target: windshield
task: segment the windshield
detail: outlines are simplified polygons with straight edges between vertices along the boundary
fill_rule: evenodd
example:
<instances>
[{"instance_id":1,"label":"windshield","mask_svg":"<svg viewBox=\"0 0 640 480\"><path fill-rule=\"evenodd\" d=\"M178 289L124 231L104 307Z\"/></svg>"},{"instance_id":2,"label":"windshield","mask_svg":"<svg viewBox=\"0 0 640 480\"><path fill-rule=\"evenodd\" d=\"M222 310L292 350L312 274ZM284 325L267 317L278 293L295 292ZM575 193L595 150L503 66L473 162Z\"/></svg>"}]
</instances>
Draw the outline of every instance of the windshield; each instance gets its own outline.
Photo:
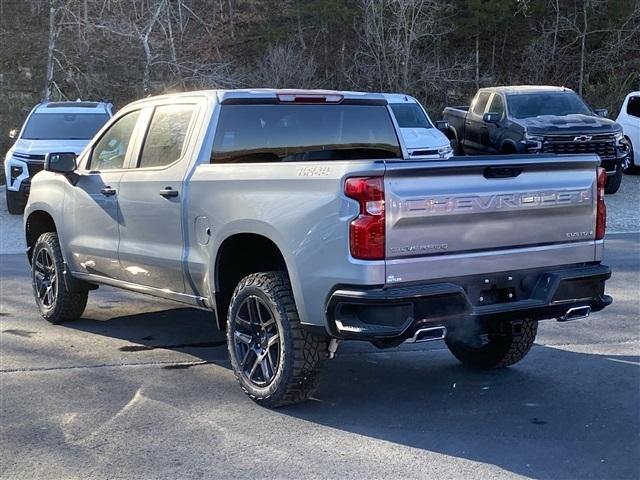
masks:
<instances>
[{"instance_id":1,"label":"windshield","mask_svg":"<svg viewBox=\"0 0 640 480\"><path fill-rule=\"evenodd\" d=\"M100 128L106 123L109 118L108 114L80 114L58 113L37 113L30 116L21 138L31 140L86 140L91 139Z\"/></svg>"},{"instance_id":2,"label":"windshield","mask_svg":"<svg viewBox=\"0 0 640 480\"><path fill-rule=\"evenodd\" d=\"M398 158L402 155L390 116L385 106L357 105L287 105L278 104L274 105L223 105L216 130L211 163L245 163L268 162Z\"/></svg>"},{"instance_id":3,"label":"windshield","mask_svg":"<svg viewBox=\"0 0 640 480\"><path fill-rule=\"evenodd\" d=\"M562 116L572 114L594 115L593 113L586 105L578 95L572 92L551 92L549 93L536 93L509 95L507 98L510 115L514 118L526 118L547 115Z\"/></svg>"},{"instance_id":4,"label":"windshield","mask_svg":"<svg viewBox=\"0 0 640 480\"><path fill-rule=\"evenodd\" d=\"M428 118L420 106L414 103L401 103L399 104L390 104L392 110L400 128L433 128Z\"/></svg>"}]
</instances>

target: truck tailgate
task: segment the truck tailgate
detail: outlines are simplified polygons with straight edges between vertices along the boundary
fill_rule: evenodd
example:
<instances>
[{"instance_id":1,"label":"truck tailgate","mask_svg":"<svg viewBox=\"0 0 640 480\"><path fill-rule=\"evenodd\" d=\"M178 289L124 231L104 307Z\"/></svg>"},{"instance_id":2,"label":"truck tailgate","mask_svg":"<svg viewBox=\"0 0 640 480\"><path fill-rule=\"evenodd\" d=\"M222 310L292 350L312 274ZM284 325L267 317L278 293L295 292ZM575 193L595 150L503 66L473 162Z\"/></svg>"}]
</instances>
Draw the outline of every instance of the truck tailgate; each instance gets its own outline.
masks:
<instances>
[{"instance_id":1,"label":"truck tailgate","mask_svg":"<svg viewBox=\"0 0 640 480\"><path fill-rule=\"evenodd\" d=\"M389 162L385 174L386 233L386 266L387 284L477 273L498 272L524 268L595 261L596 189L596 171L599 161L598 156L529 156L471 157L435 162Z\"/></svg>"}]
</instances>

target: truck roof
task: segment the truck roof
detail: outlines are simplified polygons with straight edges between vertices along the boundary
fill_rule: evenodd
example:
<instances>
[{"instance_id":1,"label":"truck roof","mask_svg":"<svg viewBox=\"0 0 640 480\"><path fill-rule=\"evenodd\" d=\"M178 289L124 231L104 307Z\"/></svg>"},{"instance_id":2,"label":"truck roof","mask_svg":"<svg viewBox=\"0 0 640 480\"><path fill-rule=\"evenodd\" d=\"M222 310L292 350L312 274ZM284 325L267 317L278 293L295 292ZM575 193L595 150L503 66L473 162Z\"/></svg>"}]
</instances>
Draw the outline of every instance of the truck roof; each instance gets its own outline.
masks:
<instances>
[{"instance_id":1,"label":"truck roof","mask_svg":"<svg viewBox=\"0 0 640 480\"><path fill-rule=\"evenodd\" d=\"M375 103L388 104L385 94L364 92L328 90L310 89L281 89L253 88L251 89L231 89L205 90L174 93L148 97L132 103L136 104L166 99L178 99L186 97L203 96L216 99L222 103L234 103L234 101L250 100L263 98L273 100L283 95L306 96L321 96L323 95L328 97L337 95L346 100L356 100ZM333 103L329 101L326 103Z\"/></svg>"},{"instance_id":2,"label":"truck roof","mask_svg":"<svg viewBox=\"0 0 640 480\"><path fill-rule=\"evenodd\" d=\"M85 114L110 113L112 105L106 102L84 101L58 101L56 102L45 102L41 103L34 108L34 113L43 114L65 113L76 114Z\"/></svg>"},{"instance_id":3,"label":"truck roof","mask_svg":"<svg viewBox=\"0 0 640 480\"><path fill-rule=\"evenodd\" d=\"M525 94L539 92L572 92L574 91L566 87L551 86L535 85L520 85L518 86L502 86L481 88L479 91L489 91L493 92L498 91L511 94Z\"/></svg>"}]
</instances>

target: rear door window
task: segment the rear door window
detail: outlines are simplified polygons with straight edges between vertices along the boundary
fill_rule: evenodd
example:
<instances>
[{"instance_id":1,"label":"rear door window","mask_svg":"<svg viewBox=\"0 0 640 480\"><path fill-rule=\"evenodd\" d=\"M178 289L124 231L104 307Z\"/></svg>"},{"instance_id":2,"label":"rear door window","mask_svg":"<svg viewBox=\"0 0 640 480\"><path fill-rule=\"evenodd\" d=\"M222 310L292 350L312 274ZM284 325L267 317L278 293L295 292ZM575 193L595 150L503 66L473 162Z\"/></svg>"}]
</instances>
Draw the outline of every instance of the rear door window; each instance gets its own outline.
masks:
<instances>
[{"instance_id":1,"label":"rear door window","mask_svg":"<svg viewBox=\"0 0 640 480\"><path fill-rule=\"evenodd\" d=\"M634 117L639 118L640 118L640 96L635 96L637 97L630 97L628 102L627 109L627 114Z\"/></svg>"},{"instance_id":2,"label":"rear door window","mask_svg":"<svg viewBox=\"0 0 640 480\"><path fill-rule=\"evenodd\" d=\"M166 166L178 160L182 155L189 128L196 106L191 104L178 104L176 105L165 105L156 107L153 114L143 145L138 167L143 168Z\"/></svg>"},{"instance_id":3,"label":"rear door window","mask_svg":"<svg viewBox=\"0 0 640 480\"><path fill-rule=\"evenodd\" d=\"M293 105L270 104L266 105L222 105L213 145L211 163L243 163L397 158L401 158L401 151L393 124L387 107L383 105Z\"/></svg>"}]
</instances>

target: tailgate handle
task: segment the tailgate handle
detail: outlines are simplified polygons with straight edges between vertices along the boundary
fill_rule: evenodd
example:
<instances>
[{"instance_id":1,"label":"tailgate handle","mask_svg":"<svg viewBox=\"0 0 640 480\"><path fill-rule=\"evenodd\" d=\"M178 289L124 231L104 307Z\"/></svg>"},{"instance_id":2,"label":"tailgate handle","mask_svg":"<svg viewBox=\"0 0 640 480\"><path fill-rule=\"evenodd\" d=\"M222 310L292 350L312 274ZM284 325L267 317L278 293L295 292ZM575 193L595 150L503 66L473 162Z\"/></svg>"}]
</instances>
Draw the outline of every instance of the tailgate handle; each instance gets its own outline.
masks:
<instances>
[{"instance_id":1,"label":"tailgate handle","mask_svg":"<svg viewBox=\"0 0 640 480\"><path fill-rule=\"evenodd\" d=\"M490 178L511 178L519 176L522 173L523 169L522 167L502 167L495 166L491 167L487 167L484 171L484 177L489 179Z\"/></svg>"}]
</instances>

